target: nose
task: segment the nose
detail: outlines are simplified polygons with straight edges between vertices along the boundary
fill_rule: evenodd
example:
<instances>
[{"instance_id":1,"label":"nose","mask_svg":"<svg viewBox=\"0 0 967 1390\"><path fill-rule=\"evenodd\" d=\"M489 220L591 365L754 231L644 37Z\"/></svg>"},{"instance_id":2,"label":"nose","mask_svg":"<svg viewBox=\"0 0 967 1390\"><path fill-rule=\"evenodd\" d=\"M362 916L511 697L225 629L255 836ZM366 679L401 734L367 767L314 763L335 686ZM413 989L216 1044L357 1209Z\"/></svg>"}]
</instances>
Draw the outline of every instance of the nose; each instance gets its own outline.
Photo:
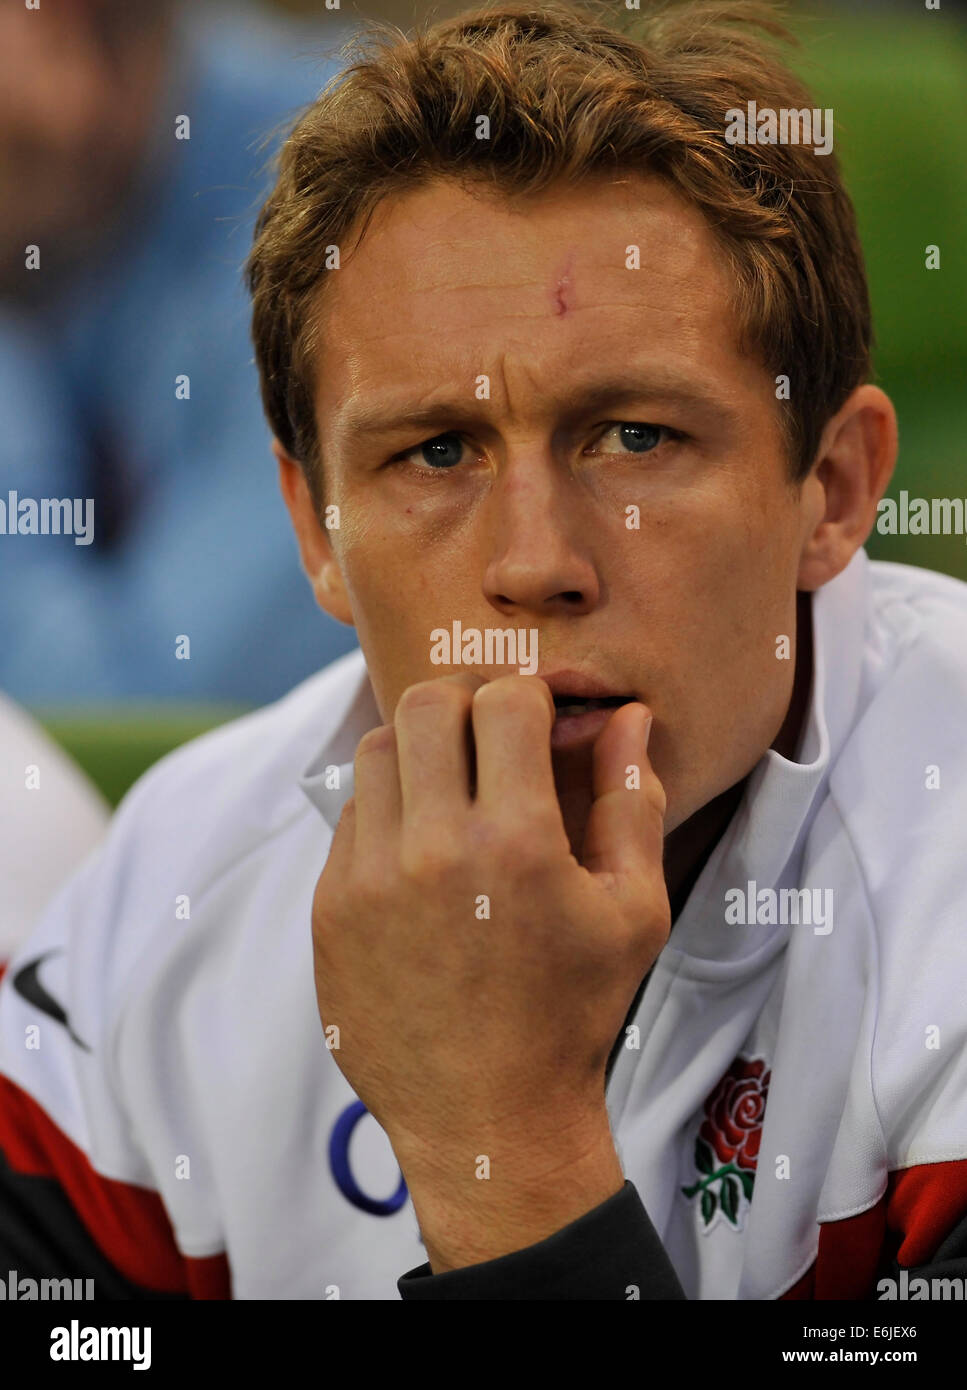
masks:
<instances>
[{"instance_id":1,"label":"nose","mask_svg":"<svg viewBox=\"0 0 967 1390\"><path fill-rule=\"evenodd\" d=\"M589 501L573 478L552 458L532 448L509 459L494 484L487 502L490 556L482 583L486 600L506 618L519 613L540 616L571 614L577 616L591 612L600 600L601 586L588 528Z\"/></svg>"}]
</instances>

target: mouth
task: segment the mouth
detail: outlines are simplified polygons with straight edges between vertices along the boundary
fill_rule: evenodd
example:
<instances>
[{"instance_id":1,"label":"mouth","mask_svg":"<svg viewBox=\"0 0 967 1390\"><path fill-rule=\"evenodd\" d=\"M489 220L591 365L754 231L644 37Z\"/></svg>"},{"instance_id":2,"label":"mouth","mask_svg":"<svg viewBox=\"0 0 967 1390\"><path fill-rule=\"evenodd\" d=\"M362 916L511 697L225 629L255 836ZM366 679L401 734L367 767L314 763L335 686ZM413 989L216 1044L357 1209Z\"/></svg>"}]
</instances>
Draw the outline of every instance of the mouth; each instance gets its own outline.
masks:
<instances>
[{"instance_id":1,"label":"mouth","mask_svg":"<svg viewBox=\"0 0 967 1390\"><path fill-rule=\"evenodd\" d=\"M561 671L543 676L552 695L556 713L551 732L552 750L563 750L592 744L611 718L614 709L640 698L632 692L616 692L603 682L592 676L573 671Z\"/></svg>"},{"instance_id":2,"label":"mouth","mask_svg":"<svg viewBox=\"0 0 967 1390\"><path fill-rule=\"evenodd\" d=\"M578 717L599 709L614 709L637 698L630 694L599 697L581 697L565 693L553 695L558 720L573 717Z\"/></svg>"},{"instance_id":3,"label":"mouth","mask_svg":"<svg viewBox=\"0 0 967 1390\"><path fill-rule=\"evenodd\" d=\"M540 672L541 676L551 693L559 718L570 717L601 709L613 709L638 698L634 693L617 691L612 685L588 673L563 669L556 672Z\"/></svg>"}]
</instances>

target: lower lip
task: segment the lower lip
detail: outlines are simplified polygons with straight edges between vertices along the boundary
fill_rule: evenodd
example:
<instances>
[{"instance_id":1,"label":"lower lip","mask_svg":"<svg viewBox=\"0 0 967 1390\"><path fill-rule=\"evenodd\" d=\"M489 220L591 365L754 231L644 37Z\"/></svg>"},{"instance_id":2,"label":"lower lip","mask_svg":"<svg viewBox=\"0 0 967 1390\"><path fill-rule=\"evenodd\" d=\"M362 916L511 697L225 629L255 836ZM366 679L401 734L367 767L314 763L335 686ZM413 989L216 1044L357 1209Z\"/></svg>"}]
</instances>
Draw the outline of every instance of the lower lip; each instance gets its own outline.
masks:
<instances>
[{"instance_id":1,"label":"lower lip","mask_svg":"<svg viewBox=\"0 0 967 1390\"><path fill-rule=\"evenodd\" d=\"M619 706L597 707L581 714L560 716L556 718L551 731L551 749L563 749L591 742L599 735Z\"/></svg>"}]
</instances>

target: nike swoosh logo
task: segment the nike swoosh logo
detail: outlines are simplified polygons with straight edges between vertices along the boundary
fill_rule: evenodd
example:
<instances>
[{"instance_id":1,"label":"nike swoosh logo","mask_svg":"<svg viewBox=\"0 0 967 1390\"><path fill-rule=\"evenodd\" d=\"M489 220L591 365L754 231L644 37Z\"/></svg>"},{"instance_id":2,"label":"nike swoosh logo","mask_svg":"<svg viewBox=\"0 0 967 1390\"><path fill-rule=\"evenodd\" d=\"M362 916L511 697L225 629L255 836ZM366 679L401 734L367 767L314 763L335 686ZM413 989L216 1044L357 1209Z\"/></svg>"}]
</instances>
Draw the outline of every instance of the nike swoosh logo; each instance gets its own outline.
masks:
<instances>
[{"instance_id":1,"label":"nike swoosh logo","mask_svg":"<svg viewBox=\"0 0 967 1390\"><path fill-rule=\"evenodd\" d=\"M65 1027L72 1041L83 1050L90 1052L92 1049L75 1034L69 1022L67 1014L59 1002L50 995L39 980L39 968L46 960L62 953L59 949L54 949L26 964L11 979L12 986L26 1002L55 1020Z\"/></svg>"}]
</instances>

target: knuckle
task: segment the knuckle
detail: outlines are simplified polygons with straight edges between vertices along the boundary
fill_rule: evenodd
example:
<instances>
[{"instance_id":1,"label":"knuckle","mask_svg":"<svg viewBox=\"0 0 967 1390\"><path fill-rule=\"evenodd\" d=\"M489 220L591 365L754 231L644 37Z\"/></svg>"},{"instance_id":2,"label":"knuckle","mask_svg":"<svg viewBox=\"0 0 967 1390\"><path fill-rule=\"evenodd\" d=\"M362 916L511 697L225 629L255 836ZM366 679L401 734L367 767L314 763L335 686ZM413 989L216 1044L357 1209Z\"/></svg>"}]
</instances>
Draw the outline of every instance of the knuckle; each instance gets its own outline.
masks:
<instances>
[{"instance_id":1,"label":"knuckle","mask_svg":"<svg viewBox=\"0 0 967 1390\"><path fill-rule=\"evenodd\" d=\"M513 848L514 830L508 821L495 819L489 815L478 812L469 817L467 828L467 835L470 851L474 857L501 858L508 850Z\"/></svg>"},{"instance_id":2,"label":"knuckle","mask_svg":"<svg viewBox=\"0 0 967 1390\"><path fill-rule=\"evenodd\" d=\"M368 866L359 866L347 888L346 897L347 906L353 918L358 920L361 915L383 912L392 895L391 886L386 880L385 875L377 870L372 872L368 871Z\"/></svg>"},{"instance_id":3,"label":"knuckle","mask_svg":"<svg viewBox=\"0 0 967 1390\"><path fill-rule=\"evenodd\" d=\"M357 761L371 754L381 754L395 749L395 731L392 725L381 725L365 733L358 743L355 757Z\"/></svg>"},{"instance_id":4,"label":"knuckle","mask_svg":"<svg viewBox=\"0 0 967 1390\"><path fill-rule=\"evenodd\" d=\"M473 694L460 678L440 678L416 683L404 690L397 703L395 716L406 719L414 713L427 709L438 710L449 708L459 709L468 706Z\"/></svg>"},{"instance_id":5,"label":"knuckle","mask_svg":"<svg viewBox=\"0 0 967 1390\"><path fill-rule=\"evenodd\" d=\"M496 822L484 816L471 817L467 829L468 844L475 859L485 858L491 865L496 864L504 871L520 876L529 876L545 872L555 861L555 853L561 848L568 849L563 827L551 811L543 812L537 810L531 815L506 819Z\"/></svg>"},{"instance_id":6,"label":"knuckle","mask_svg":"<svg viewBox=\"0 0 967 1390\"><path fill-rule=\"evenodd\" d=\"M540 876L548 870L551 860L548 841L530 822L519 825L509 824L504 830L501 842L501 860L518 878L531 878Z\"/></svg>"},{"instance_id":7,"label":"knuckle","mask_svg":"<svg viewBox=\"0 0 967 1390\"><path fill-rule=\"evenodd\" d=\"M469 701L478 689L487 683L485 677L470 671L465 672L457 672L438 678L441 683L451 685L464 694Z\"/></svg>"},{"instance_id":8,"label":"knuckle","mask_svg":"<svg viewBox=\"0 0 967 1390\"><path fill-rule=\"evenodd\" d=\"M463 858L452 842L435 835L431 837L415 837L402 845L400 855L400 866L403 877L409 881L422 884L437 883L456 877L463 872Z\"/></svg>"},{"instance_id":9,"label":"knuckle","mask_svg":"<svg viewBox=\"0 0 967 1390\"><path fill-rule=\"evenodd\" d=\"M489 819L478 814L473 814L467 820L467 837L470 854L476 859L484 857L489 858L501 850L503 839L503 828Z\"/></svg>"},{"instance_id":10,"label":"knuckle","mask_svg":"<svg viewBox=\"0 0 967 1390\"><path fill-rule=\"evenodd\" d=\"M508 712L520 712L526 714L533 712L549 713L553 703L548 689L544 682L533 676L506 675L497 678L480 687L473 697L475 703L488 707L498 707Z\"/></svg>"}]
</instances>

